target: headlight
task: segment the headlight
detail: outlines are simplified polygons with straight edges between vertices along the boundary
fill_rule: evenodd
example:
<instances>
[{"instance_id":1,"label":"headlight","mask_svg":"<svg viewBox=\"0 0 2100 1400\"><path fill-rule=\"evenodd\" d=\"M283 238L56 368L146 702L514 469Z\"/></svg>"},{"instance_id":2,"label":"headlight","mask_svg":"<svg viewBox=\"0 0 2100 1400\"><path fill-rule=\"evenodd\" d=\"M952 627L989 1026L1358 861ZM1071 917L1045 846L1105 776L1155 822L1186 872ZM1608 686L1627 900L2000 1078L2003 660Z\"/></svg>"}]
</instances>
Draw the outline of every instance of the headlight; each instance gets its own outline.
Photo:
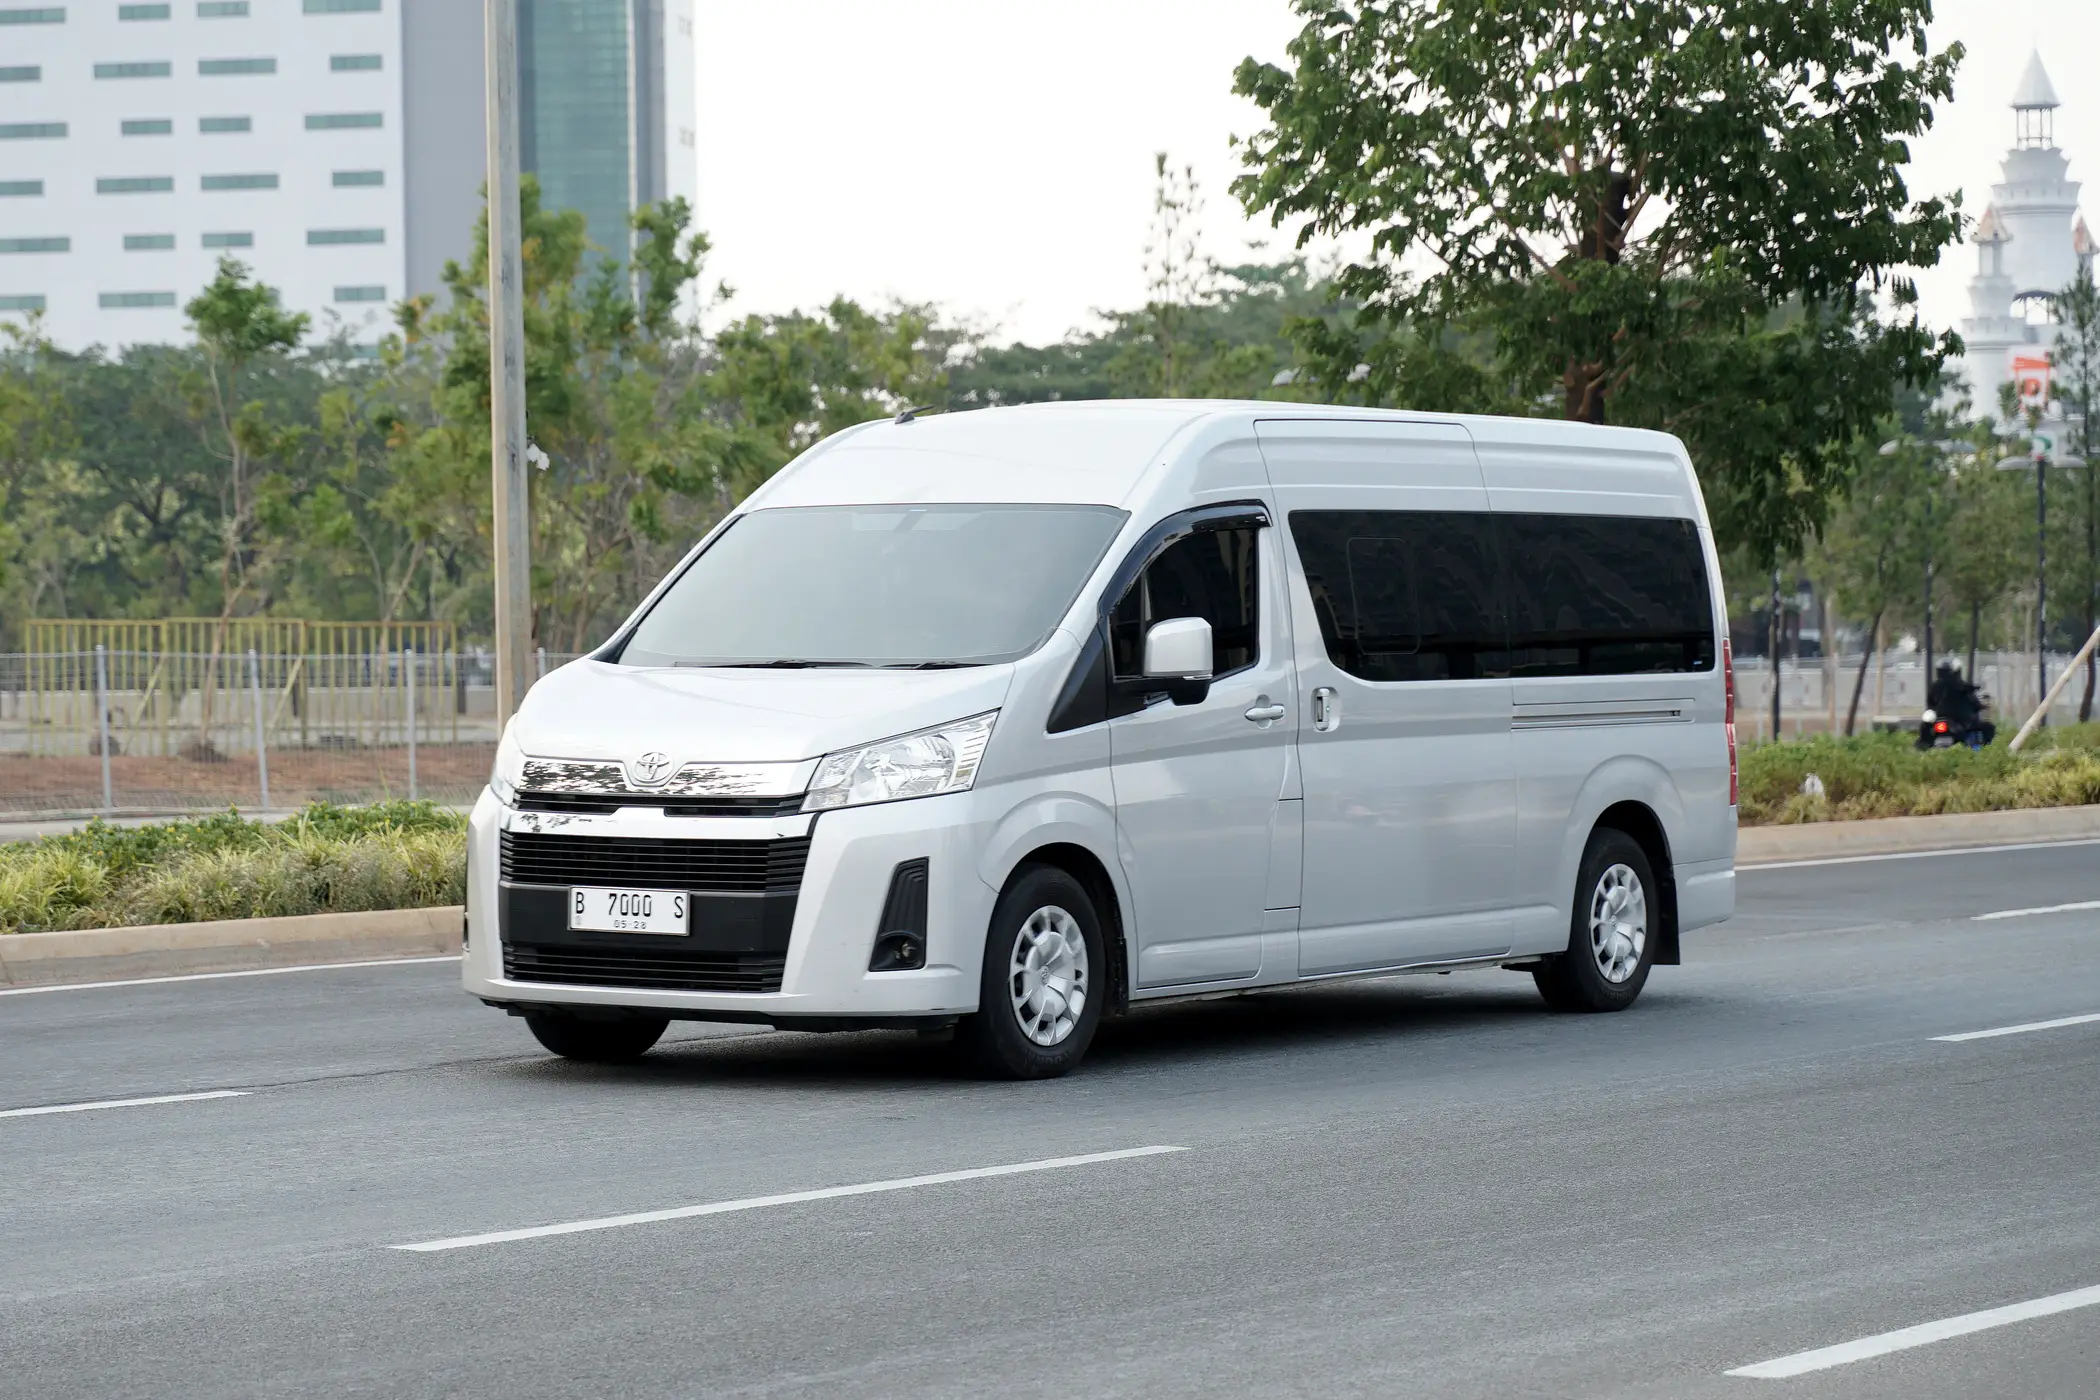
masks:
<instances>
[{"instance_id":1,"label":"headlight","mask_svg":"<svg viewBox=\"0 0 2100 1400\"><path fill-rule=\"evenodd\" d=\"M505 806L514 805L523 776L525 755L514 735L514 725L506 727L496 752L489 781L492 792Z\"/></svg>"},{"instance_id":2,"label":"headlight","mask_svg":"<svg viewBox=\"0 0 2100 1400\"><path fill-rule=\"evenodd\" d=\"M971 787L996 718L996 710L939 727L831 754L821 760L804 802L803 811L811 812L964 791Z\"/></svg>"}]
</instances>

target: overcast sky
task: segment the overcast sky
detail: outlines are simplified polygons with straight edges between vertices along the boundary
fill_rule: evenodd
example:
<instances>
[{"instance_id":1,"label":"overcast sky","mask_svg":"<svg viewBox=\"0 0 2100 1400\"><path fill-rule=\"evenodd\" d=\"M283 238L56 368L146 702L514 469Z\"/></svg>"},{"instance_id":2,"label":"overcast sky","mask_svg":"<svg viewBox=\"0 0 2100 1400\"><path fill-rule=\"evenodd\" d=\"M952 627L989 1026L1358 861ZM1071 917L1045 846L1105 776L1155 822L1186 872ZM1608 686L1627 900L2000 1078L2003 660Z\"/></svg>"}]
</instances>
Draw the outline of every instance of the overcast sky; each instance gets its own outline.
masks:
<instances>
[{"instance_id":1,"label":"overcast sky","mask_svg":"<svg viewBox=\"0 0 2100 1400\"><path fill-rule=\"evenodd\" d=\"M1207 253L1229 262L1258 239L1280 253L1294 236L1247 220L1225 188L1238 166L1231 138L1257 130L1259 112L1230 92L1233 67L1247 54L1279 61L1296 24L1285 0L699 0L699 219L716 243L708 275L734 285L733 310L772 311L820 304L834 295L931 301L1007 336L1041 342L1090 323L1094 309L1140 304L1157 150L1194 166L1207 198ZM2100 97L2071 56L2100 56L2100 0L2027 0L2012 23L2004 0L1939 0L1932 40L1968 48L1954 100L1913 153L1913 194L1962 190L1969 214L1980 214L2013 131L2007 102L2031 48L2040 44L2062 100L2056 130L2076 178L2100 176ZM1963 317L1975 253L1965 246L1919 278L1929 319L1948 326Z\"/></svg>"}]
</instances>

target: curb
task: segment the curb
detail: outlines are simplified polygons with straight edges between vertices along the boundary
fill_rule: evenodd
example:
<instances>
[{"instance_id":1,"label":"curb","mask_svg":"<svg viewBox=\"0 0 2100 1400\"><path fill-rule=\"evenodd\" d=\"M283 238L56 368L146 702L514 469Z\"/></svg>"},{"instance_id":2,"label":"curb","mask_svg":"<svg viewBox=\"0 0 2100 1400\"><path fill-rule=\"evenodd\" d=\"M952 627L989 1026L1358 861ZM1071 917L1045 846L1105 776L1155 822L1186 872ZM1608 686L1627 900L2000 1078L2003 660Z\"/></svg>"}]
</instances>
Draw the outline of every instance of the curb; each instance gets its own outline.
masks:
<instances>
[{"instance_id":1,"label":"curb","mask_svg":"<svg viewBox=\"0 0 2100 1400\"><path fill-rule=\"evenodd\" d=\"M1736 860L1742 867L1786 861L1854 856L1917 853L1967 848L2100 838L2100 805L2079 806L1749 827L1739 829Z\"/></svg>"},{"instance_id":2,"label":"curb","mask_svg":"<svg viewBox=\"0 0 2100 1400\"><path fill-rule=\"evenodd\" d=\"M20 987L458 954L464 911L460 905L420 909L312 915L0 936L0 986ZM2100 838L2100 805L1743 828L1738 834L1737 863L1744 868L1783 862Z\"/></svg>"},{"instance_id":3,"label":"curb","mask_svg":"<svg viewBox=\"0 0 2100 1400\"><path fill-rule=\"evenodd\" d=\"M459 953L464 910L461 905L414 909L248 919L57 932L0 935L0 986L17 987L103 981Z\"/></svg>"}]
</instances>

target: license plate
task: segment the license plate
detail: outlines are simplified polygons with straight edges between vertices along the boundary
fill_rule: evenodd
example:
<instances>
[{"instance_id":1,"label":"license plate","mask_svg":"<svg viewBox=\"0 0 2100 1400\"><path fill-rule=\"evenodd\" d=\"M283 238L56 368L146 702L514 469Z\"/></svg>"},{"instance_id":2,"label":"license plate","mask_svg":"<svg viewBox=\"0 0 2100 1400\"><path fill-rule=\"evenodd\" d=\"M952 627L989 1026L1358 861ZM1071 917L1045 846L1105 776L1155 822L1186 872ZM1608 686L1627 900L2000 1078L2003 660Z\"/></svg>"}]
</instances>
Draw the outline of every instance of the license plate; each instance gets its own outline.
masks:
<instances>
[{"instance_id":1,"label":"license plate","mask_svg":"<svg viewBox=\"0 0 2100 1400\"><path fill-rule=\"evenodd\" d=\"M573 888L570 893L568 925L569 929L687 936L689 895L680 891Z\"/></svg>"}]
</instances>

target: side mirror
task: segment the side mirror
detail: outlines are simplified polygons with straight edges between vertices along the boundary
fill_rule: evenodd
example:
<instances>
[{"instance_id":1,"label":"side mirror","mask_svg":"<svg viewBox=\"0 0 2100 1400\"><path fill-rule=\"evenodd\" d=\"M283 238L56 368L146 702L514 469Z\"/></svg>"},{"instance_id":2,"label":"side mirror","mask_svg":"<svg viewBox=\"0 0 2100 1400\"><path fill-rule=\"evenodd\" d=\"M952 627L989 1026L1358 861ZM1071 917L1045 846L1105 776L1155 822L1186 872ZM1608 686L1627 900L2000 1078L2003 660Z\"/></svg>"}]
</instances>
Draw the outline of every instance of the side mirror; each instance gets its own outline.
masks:
<instances>
[{"instance_id":1,"label":"side mirror","mask_svg":"<svg viewBox=\"0 0 2100 1400\"><path fill-rule=\"evenodd\" d=\"M1143 674L1144 680L1166 682L1165 688L1175 704L1200 703L1207 695L1214 662L1212 630L1208 621L1197 616L1164 620L1153 625L1145 635Z\"/></svg>"}]
</instances>

